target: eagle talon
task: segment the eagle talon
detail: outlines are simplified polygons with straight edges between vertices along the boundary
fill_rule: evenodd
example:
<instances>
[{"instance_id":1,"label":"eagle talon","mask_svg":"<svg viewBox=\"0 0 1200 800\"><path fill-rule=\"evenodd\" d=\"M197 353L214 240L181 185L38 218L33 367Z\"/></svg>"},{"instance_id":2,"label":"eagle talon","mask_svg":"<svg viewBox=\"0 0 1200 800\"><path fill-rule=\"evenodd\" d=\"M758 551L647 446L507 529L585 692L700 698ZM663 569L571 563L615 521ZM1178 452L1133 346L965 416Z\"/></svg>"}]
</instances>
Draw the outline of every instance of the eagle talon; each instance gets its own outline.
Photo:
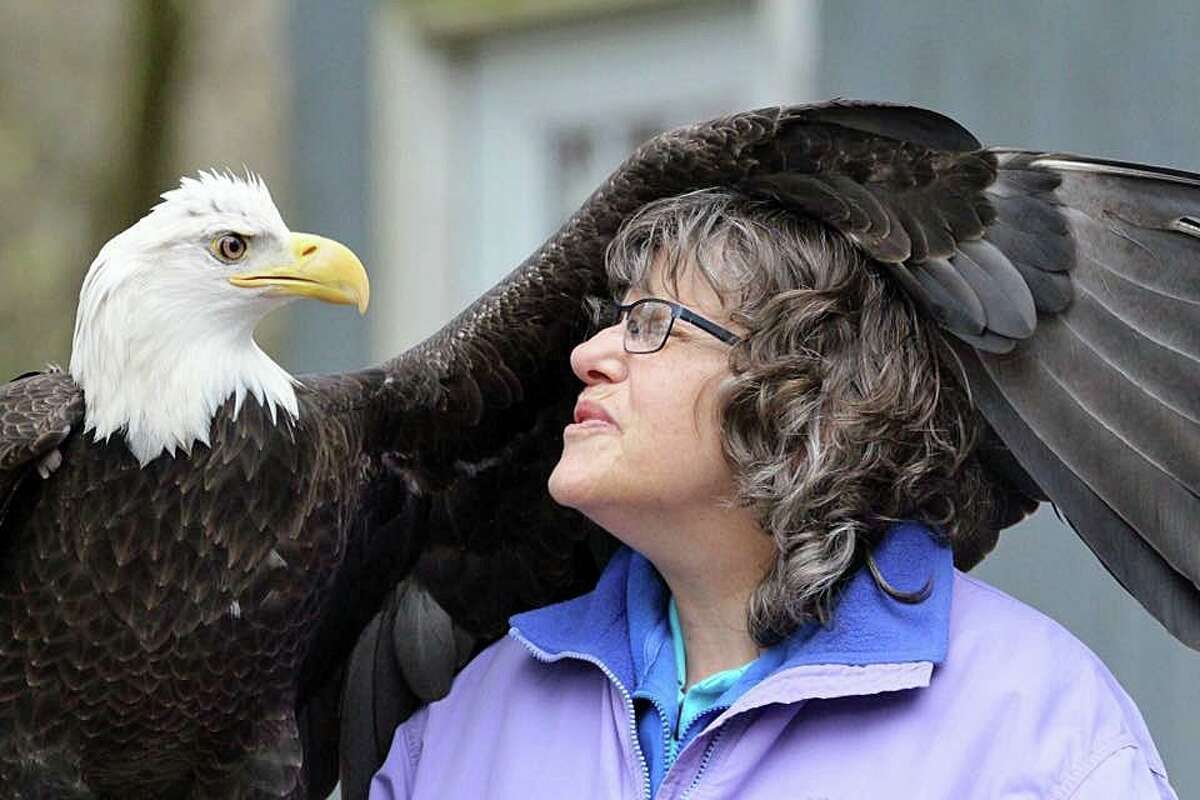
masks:
<instances>
[{"instance_id":1,"label":"eagle talon","mask_svg":"<svg viewBox=\"0 0 1200 800\"><path fill-rule=\"evenodd\" d=\"M63 458L59 449L55 448L43 456L37 463L37 471L42 479L49 479L54 472L63 464Z\"/></svg>"}]
</instances>

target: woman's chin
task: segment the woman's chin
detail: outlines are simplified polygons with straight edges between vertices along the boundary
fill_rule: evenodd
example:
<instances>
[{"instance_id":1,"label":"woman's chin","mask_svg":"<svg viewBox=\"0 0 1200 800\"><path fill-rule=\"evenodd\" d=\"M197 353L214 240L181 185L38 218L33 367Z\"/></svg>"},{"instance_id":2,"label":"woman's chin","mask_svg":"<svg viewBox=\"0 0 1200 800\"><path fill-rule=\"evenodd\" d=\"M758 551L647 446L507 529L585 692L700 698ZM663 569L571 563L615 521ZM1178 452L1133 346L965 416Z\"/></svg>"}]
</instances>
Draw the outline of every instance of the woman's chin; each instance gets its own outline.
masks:
<instances>
[{"instance_id":1,"label":"woman's chin","mask_svg":"<svg viewBox=\"0 0 1200 800\"><path fill-rule=\"evenodd\" d=\"M590 506L601 500L605 483L597 473L590 459L576 459L565 455L552 472L548 480L548 489L551 496L558 504L584 512Z\"/></svg>"},{"instance_id":2,"label":"woman's chin","mask_svg":"<svg viewBox=\"0 0 1200 800\"><path fill-rule=\"evenodd\" d=\"M577 504L586 494L580 476L572 474L571 470L563 468L561 461L549 477L547 486L550 495L554 501L560 505L571 508L578 508Z\"/></svg>"}]
</instances>

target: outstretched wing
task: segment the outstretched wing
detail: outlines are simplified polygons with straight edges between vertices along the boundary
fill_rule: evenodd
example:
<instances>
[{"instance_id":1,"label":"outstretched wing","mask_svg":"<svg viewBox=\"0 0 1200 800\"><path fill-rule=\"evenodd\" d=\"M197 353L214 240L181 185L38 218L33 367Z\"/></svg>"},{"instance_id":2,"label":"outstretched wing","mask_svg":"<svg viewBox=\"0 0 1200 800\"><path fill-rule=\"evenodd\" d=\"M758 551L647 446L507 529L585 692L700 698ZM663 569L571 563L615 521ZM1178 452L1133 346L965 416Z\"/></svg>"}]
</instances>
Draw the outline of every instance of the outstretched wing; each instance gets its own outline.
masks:
<instances>
[{"instance_id":1,"label":"outstretched wing","mask_svg":"<svg viewBox=\"0 0 1200 800\"><path fill-rule=\"evenodd\" d=\"M1037 500L1052 498L1128 590L1185 642L1200 648L1197 549L1183 526L1197 515L1197 418L1196 317L1197 275L1186 257L1195 247L1195 178L1181 173L1057 156L983 149L969 133L944 116L910 107L838 103L747 112L664 134L641 147L540 250L432 338L380 368L352 376L338 403L360 412L386 467L381 496L405 498L400 511L376 529L418 544L389 574L392 595L354 657L326 674L353 672L343 710L343 787L356 797L388 749L392 727L417 703L444 690L461 659L496 634L506 615L575 584L598 568L583 538L560 539L580 524L548 515L507 527L485 511L516 497L528 509L550 509L542 488L552 460L531 459L526 449L557 435L577 386L567 367L568 350L585 335L584 297L606 291L603 251L621 223L646 202L700 188L725 186L775 201L838 229L871 256L959 340L964 374L1001 446L980 455L1011 494L1004 522L1013 522ZM547 575L540 592L524 592L505 576ZM373 569L368 557L338 577L352 583ZM983 541L961 560L973 564L991 544ZM397 685L425 690L396 699Z\"/></svg>"},{"instance_id":2,"label":"outstretched wing","mask_svg":"<svg viewBox=\"0 0 1200 800\"><path fill-rule=\"evenodd\" d=\"M24 480L31 474L48 475L57 465L57 449L81 421L84 413L83 393L68 375L53 369L45 373L28 373L0 387L0 542L7 513Z\"/></svg>"},{"instance_id":3,"label":"outstretched wing","mask_svg":"<svg viewBox=\"0 0 1200 800\"><path fill-rule=\"evenodd\" d=\"M1200 192L1200 174L1069 155L995 149L959 155L912 149L911 143L875 141L873 166L851 181L841 176L770 176L747 187L824 220L856 241L961 343L956 350L979 409L1015 459L988 463L1016 496L1050 498L1117 580L1181 641L1200 650L1200 545L1193 522L1200 517ZM920 166L935 164L946 179L923 185ZM986 553L978 548L958 558L969 567ZM896 174L911 170L910 185L897 185Z\"/></svg>"},{"instance_id":4,"label":"outstretched wing","mask_svg":"<svg viewBox=\"0 0 1200 800\"><path fill-rule=\"evenodd\" d=\"M998 181L988 192L999 211L996 224L985 236L1024 279L1039 312L1036 334L1002 354L966 350L961 355L977 404L1006 443L1114 577L1183 643L1200 650L1200 542L1195 521L1200 519L1200 176L1166 169L1064 155L1000 151Z\"/></svg>"}]
</instances>

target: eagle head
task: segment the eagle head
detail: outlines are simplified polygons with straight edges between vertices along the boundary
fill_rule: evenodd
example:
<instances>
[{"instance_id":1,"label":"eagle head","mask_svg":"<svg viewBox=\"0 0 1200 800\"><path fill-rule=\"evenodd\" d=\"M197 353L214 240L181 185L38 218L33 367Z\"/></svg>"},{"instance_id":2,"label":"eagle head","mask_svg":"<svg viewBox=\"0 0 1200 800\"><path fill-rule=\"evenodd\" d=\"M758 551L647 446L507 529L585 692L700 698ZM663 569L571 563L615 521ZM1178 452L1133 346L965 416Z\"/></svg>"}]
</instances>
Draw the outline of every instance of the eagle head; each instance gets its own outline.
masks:
<instances>
[{"instance_id":1,"label":"eagle head","mask_svg":"<svg viewBox=\"0 0 1200 800\"><path fill-rule=\"evenodd\" d=\"M120 432L141 466L165 453L188 452L196 441L207 444L213 415L232 395L236 414L249 393L277 419L280 409L294 419L299 415L293 378L258 348L252 333L265 314L301 297L367 308L370 287L362 263L345 245L315 235L289 232L260 177L202 172L195 179L185 177L144 218L106 243L90 266L80 291L69 371L84 393L86 405L85 430L102 440Z\"/></svg>"}]
</instances>

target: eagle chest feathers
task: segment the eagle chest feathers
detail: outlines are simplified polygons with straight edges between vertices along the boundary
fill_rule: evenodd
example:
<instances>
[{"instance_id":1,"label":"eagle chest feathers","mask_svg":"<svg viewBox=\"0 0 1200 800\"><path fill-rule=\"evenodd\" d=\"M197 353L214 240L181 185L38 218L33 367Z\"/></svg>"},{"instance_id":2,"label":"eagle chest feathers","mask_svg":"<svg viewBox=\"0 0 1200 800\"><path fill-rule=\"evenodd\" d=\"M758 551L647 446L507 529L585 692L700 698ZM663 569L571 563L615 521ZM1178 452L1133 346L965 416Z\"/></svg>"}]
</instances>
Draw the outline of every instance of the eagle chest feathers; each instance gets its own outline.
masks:
<instances>
[{"instance_id":1,"label":"eagle chest feathers","mask_svg":"<svg viewBox=\"0 0 1200 800\"><path fill-rule=\"evenodd\" d=\"M138 769L138 760L173 748L181 762L202 758L207 747L194 720L219 721L225 708L230 728L207 731L216 738L236 739L235 726L242 715L257 716L292 704L295 676L319 613L321 596L343 554L348 527L347 476L332 474L333 465L351 463L348 436L325 418L316 431L303 427L321 414L302 412L299 422L280 412L278 418L249 398L234 419L232 398L213 418L209 447L197 443L190 455L163 456L140 468L118 435L105 444L80 435L65 443L64 466L15 512L26 524L11 526L23 539L0 575L0 640L10 642L0 673L0 710L7 704L19 728L50 741L56 728L81 731L93 741L67 744L72 749L110 751L102 758L90 758L100 771Z\"/></svg>"}]
</instances>

